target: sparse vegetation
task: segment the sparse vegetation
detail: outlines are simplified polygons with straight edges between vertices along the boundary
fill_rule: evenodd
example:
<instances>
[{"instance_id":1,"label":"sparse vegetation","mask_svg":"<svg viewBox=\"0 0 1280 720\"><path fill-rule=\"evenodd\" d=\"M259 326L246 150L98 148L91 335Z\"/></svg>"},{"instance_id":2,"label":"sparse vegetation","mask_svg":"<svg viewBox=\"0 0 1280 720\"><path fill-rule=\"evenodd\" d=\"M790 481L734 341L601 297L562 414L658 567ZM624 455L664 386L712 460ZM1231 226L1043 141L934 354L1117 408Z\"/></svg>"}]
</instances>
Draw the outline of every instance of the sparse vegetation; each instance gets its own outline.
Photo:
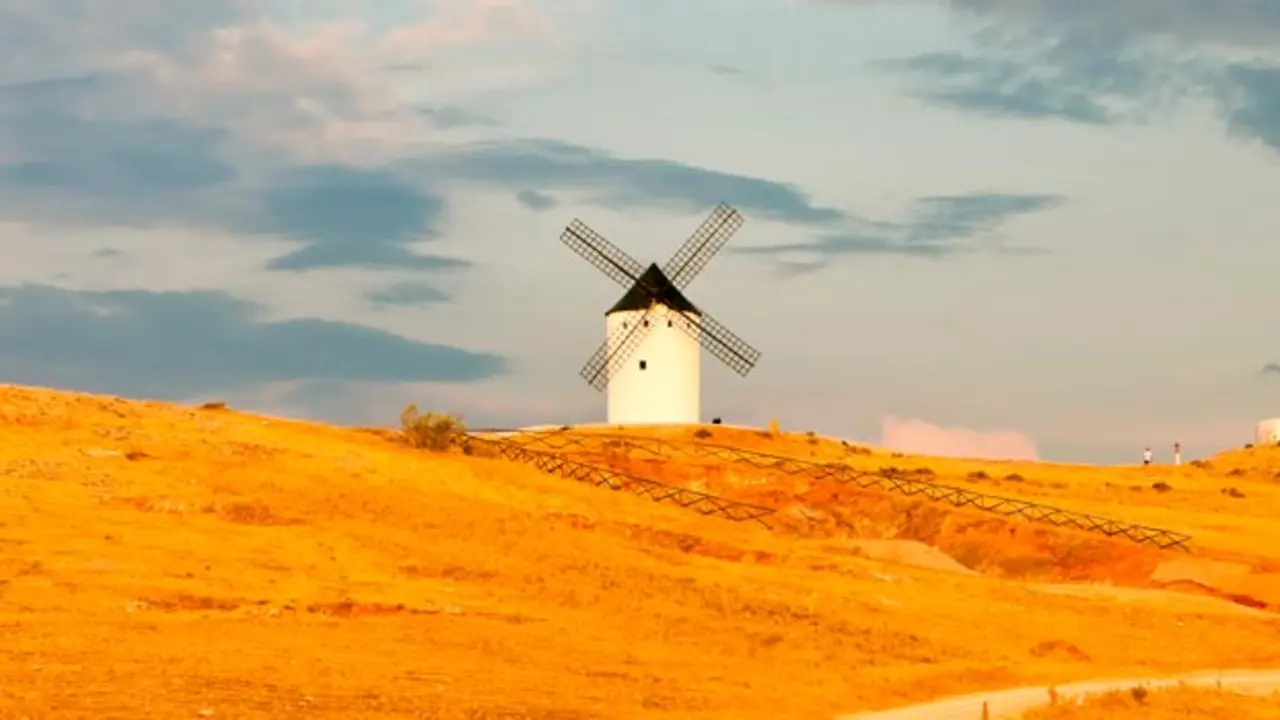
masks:
<instances>
[{"instance_id":1,"label":"sparse vegetation","mask_svg":"<svg viewBox=\"0 0 1280 720\"><path fill-rule=\"evenodd\" d=\"M1023 476L1017 473L1010 473L1004 476L1004 480L1012 482L1022 482L1026 479Z\"/></svg>"},{"instance_id":2,"label":"sparse vegetation","mask_svg":"<svg viewBox=\"0 0 1280 720\"><path fill-rule=\"evenodd\" d=\"M712 432L705 428L700 428L694 432L694 437L698 439L707 439L712 437Z\"/></svg>"},{"instance_id":3,"label":"sparse vegetation","mask_svg":"<svg viewBox=\"0 0 1280 720\"><path fill-rule=\"evenodd\" d=\"M1173 489L1172 486L1165 482L1161 481L1157 481L1151 485L1152 489L1162 493L1171 491Z\"/></svg>"},{"instance_id":4,"label":"sparse vegetation","mask_svg":"<svg viewBox=\"0 0 1280 720\"><path fill-rule=\"evenodd\" d=\"M1078 698L1059 697L1052 703L1024 714L1023 720L1267 720L1280 716L1280 695L1262 696L1245 695L1217 688L1198 688L1181 685L1175 687L1151 689L1141 686Z\"/></svg>"},{"instance_id":5,"label":"sparse vegetation","mask_svg":"<svg viewBox=\"0 0 1280 720\"><path fill-rule=\"evenodd\" d=\"M466 436L466 427L462 419L453 415L433 412L421 413L415 404L409 404L401 414L401 430L405 441L412 447L435 451L447 450L460 442Z\"/></svg>"},{"instance_id":6,"label":"sparse vegetation","mask_svg":"<svg viewBox=\"0 0 1280 720\"><path fill-rule=\"evenodd\" d=\"M1269 663L1280 640L1272 615L1242 611L1226 600L1179 594L1176 578L1158 598L1145 591L1155 551L1114 539L889 492L708 458L645 455L609 440L609 426L574 427L573 437L602 433L581 458L654 480L778 508L768 527L717 520L630 492L615 493L510 462L412 450L407 429L426 425L432 438L461 432L461 419L412 410L406 427L364 430L250 415L29 390L0 389L1 461L10 493L0 493L0 511L32 521L7 524L1 538L23 551L0 559L0 589L10 610L0 682L39 691L0 698L0 717L97 716L110 705L121 720L149 717L305 717L375 720L401 716L570 718L671 716L693 720L822 717L978 690L1125 675L1142 666L1153 675ZM1271 603L1279 499L1280 452L1270 448L1221 454L1214 475L1178 468L1082 467L915 456L898 461L820 437L812 446L801 431L763 439L754 428L716 427L714 443L784 457L811 456L863 471L958 478L981 468L998 479L1018 472L1032 481L1000 488L1008 497L1187 530L1195 553L1162 555L1185 565L1227 556L1258 569L1239 604ZM1236 698L1213 713L1164 713L1163 695L1153 690L1143 704L1118 710L1117 720L1255 719ZM697 427L624 429L687 442ZM1175 494L1129 492L1159 478L1179 483ZM470 433L452 447L474 446L476 457L493 445ZM444 702L420 678L450 685ZM1248 494L1248 504L1219 493L1229 485ZM317 691L313 678L327 674L342 680ZM1001 633L990 632L992 607L1000 608ZM949 567L947 555L985 578ZM149 708L125 706L135 697L148 697ZM1234 466L1249 471L1238 480L1225 477ZM1100 720L1098 713L1056 720Z\"/></svg>"},{"instance_id":7,"label":"sparse vegetation","mask_svg":"<svg viewBox=\"0 0 1280 720\"><path fill-rule=\"evenodd\" d=\"M982 470L975 470L977 471L970 472L967 477L973 480L986 480L990 479L990 475Z\"/></svg>"}]
</instances>

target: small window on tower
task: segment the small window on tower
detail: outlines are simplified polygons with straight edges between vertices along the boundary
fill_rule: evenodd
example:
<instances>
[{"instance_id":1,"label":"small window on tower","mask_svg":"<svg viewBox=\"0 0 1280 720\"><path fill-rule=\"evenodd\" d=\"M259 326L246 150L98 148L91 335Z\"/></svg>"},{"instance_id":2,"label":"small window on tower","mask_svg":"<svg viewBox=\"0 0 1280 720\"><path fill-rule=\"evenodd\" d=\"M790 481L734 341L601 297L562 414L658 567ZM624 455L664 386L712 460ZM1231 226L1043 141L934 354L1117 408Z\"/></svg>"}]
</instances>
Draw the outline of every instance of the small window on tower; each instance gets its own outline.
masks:
<instances>
[{"instance_id":1,"label":"small window on tower","mask_svg":"<svg viewBox=\"0 0 1280 720\"><path fill-rule=\"evenodd\" d=\"M642 370L646 370L647 368L647 362L644 360L640 360L639 363L639 369Z\"/></svg>"},{"instance_id":2,"label":"small window on tower","mask_svg":"<svg viewBox=\"0 0 1280 720\"><path fill-rule=\"evenodd\" d=\"M671 319L668 319L666 325L667 323L667 327L672 327L673 325L673 323Z\"/></svg>"},{"instance_id":3,"label":"small window on tower","mask_svg":"<svg viewBox=\"0 0 1280 720\"><path fill-rule=\"evenodd\" d=\"M643 326L648 327L650 323L648 319L644 319L646 320L643 320Z\"/></svg>"}]
</instances>

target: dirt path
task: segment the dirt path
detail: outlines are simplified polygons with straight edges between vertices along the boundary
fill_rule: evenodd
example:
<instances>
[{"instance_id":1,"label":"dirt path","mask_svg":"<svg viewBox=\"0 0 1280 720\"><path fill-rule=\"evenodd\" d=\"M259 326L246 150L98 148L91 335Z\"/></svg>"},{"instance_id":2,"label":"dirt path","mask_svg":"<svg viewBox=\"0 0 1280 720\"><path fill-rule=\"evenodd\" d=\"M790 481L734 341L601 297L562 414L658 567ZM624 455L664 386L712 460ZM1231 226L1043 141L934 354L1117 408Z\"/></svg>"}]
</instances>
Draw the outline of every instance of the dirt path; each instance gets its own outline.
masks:
<instances>
[{"instance_id":1,"label":"dirt path","mask_svg":"<svg viewBox=\"0 0 1280 720\"><path fill-rule=\"evenodd\" d=\"M857 713L838 716L835 720L982 720L983 702L987 703L990 720L1014 720L1028 709L1048 704L1048 686L1032 686L952 697L932 702L880 711ZM1065 697L1127 689L1138 685L1155 688L1183 683L1195 686L1217 686L1237 692L1257 695L1280 691L1280 670L1224 670L1220 671L1203 671L1162 678L1139 678L1099 680L1056 686L1059 695Z\"/></svg>"}]
</instances>

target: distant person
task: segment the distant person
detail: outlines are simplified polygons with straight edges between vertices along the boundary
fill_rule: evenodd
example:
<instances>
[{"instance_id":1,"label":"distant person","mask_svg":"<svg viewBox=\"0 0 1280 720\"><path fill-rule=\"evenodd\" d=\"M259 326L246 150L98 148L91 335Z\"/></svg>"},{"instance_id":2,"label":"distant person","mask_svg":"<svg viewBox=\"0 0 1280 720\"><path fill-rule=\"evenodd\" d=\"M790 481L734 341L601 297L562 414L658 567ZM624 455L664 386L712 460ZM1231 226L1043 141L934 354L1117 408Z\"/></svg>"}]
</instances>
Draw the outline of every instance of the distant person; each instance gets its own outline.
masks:
<instances>
[{"instance_id":1,"label":"distant person","mask_svg":"<svg viewBox=\"0 0 1280 720\"><path fill-rule=\"evenodd\" d=\"M1175 465L1180 465L1181 459L1181 447L1180 442L1175 442L1173 446L1173 456Z\"/></svg>"},{"instance_id":2,"label":"distant person","mask_svg":"<svg viewBox=\"0 0 1280 720\"><path fill-rule=\"evenodd\" d=\"M1152 461L1152 450L1148 447L1144 449L1143 456L1143 466L1149 466Z\"/></svg>"}]
</instances>

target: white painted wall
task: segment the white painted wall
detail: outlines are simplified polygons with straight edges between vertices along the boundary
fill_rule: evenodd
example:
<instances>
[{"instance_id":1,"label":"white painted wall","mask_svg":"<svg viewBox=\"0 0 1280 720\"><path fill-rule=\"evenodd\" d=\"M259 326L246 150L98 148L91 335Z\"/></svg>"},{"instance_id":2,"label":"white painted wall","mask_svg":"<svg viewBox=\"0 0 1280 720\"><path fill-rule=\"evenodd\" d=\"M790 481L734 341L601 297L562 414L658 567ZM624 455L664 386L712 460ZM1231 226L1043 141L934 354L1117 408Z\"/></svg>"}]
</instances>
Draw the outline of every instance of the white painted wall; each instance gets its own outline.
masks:
<instances>
[{"instance_id":1,"label":"white painted wall","mask_svg":"<svg viewBox=\"0 0 1280 720\"><path fill-rule=\"evenodd\" d=\"M658 304L650 317L651 327L647 336L610 378L607 390L607 421L611 424L675 423L682 424L700 422L700 372L701 350L699 341L675 324L683 323L697 335L697 328L690 326L681 314ZM621 311L606 316L606 331L613 342L620 343L626 331L642 320L644 311Z\"/></svg>"},{"instance_id":2,"label":"white painted wall","mask_svg":"<svg viewBox=\"0 0 1280 720\"><path fill-rule=\"evenodd\" d=\"M1280 443L1280 418L1274 418L1269 420L1265 420L1258 423L1256 433L1255 445L1272 445Z\"/></svg>"}]
</instances>

